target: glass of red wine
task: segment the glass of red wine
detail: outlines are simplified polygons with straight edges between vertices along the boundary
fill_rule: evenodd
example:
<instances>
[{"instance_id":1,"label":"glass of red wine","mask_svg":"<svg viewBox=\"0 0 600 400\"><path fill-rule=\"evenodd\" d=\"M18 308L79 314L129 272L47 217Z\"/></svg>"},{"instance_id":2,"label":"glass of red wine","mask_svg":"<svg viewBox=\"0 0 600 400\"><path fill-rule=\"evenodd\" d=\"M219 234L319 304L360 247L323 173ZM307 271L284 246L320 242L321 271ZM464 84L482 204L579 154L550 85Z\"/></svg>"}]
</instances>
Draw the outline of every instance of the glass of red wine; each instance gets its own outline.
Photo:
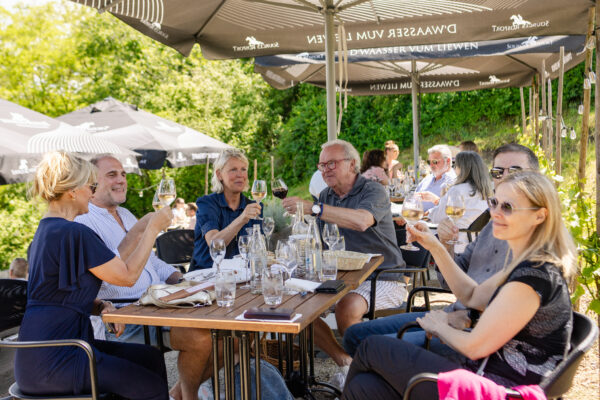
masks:
<instances>
[{"instance_id":1,"label":"glass of red wine","mask_svg":"<svg viewBox=\"0 0 600 400\"><path fill-rule=\"evenodd\" d=\"M288 188L287 186L282 179L278 178L272 181L272 195L282 200L286 198L288 192Z\"/></svg>"}]
</instances>

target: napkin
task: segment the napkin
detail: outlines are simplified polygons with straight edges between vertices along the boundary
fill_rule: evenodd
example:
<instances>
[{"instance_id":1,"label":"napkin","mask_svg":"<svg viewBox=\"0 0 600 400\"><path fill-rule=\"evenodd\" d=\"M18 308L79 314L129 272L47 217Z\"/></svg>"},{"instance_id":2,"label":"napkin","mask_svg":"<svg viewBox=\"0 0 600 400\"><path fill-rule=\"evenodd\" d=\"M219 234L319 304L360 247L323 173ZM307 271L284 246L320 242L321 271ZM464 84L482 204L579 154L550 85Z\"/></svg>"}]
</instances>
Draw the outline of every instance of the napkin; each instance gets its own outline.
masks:
<instances>
[{"instance_id":1,"label":"napkin","mask_svg":"<svg viewBox=\"0 0 600 400\"><path fill-rule=\"evenodd\" d=\"M319 285L320 287L321 282L315 282L307 280L300 279L294 278L286 280L285 285L289 289L301 292L304 291L309 292L313 292Z\"/></svg>"},{"instance_id":2,"label":"napkin","mask_svg":"<svg viewBox=\"0 0 600 400\"><path fill-rule=\"evenodd\" d=\"M232 269L230 270L236 269L240 269L244 268L244 260L238 257L239 258L225 259L221 260L220 268L223 270ZM213 268L217 269L216 268L216 264L213 263Z\"/></svg>"}]
</instances>

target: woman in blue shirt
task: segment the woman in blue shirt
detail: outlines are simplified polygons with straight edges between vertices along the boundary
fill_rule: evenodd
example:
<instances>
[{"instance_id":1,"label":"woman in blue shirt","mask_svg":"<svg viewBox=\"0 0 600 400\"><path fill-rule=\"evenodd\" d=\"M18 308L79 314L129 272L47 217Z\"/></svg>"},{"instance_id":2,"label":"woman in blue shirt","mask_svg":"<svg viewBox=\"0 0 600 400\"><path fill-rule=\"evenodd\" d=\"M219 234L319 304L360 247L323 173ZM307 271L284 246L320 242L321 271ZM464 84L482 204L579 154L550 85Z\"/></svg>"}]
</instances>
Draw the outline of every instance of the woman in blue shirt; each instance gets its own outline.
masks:
<instances>
[{"instance_id":1,"label":"woman in blue shirt","mask_svg":"<svg viewBox=\"0 0 600 400\"><path fill-rule=\"evenodd\" d=\"M230 258L238 254L237 237L239 232L244 233L243 228L251 226L253 221L262 213L260 205L246 198L242 192L248 189L248 160L240 150L234 149L227 149L222 152L214 165L214 172L211 180L213 193L199 198L196 203L198 207L195 230L195 240L193 257L194 263L192 270L212 267L213 262L210 256L209 247L212 240L217 239L223 239L227 248L225 258Z\"/></svg>"},{"instance_id":2,"label":"woman in blue shirt","mask_svg":"<svg viewBox=\"0 0 600 400\"><path fill-rule=\"evenodd\" d=\"M90 163L64 152L54 152L46 155L37 168L32 191L48 203L48 210L40 222L30 248L30 278L28 284L28 303L19 334L19 340L28 341L78 338L88 341L94 349L97 365L98 384L100 392L111 393L130 399L168 399L167 381L164 360L160 352L150 346L94 340L89 317L91 313L98 314L114 310L112 304L96 299L102 281L121 286L132 286L137 280L152 249L157 234L171 223L172 213L168 207L155 214L150 220L135 249L121 252L120 258L107 248L97 234L87 227L72 220L77 216L88 212L88 203L95 190L95 169ZM53 348L18 349L15 358L15 378L22 391L28 394L60 395L90 393L91 386L87 356L76 347L52 347ZM118 334L122 333L123 325L116 326Z\"/></svg>"}]
</instances>

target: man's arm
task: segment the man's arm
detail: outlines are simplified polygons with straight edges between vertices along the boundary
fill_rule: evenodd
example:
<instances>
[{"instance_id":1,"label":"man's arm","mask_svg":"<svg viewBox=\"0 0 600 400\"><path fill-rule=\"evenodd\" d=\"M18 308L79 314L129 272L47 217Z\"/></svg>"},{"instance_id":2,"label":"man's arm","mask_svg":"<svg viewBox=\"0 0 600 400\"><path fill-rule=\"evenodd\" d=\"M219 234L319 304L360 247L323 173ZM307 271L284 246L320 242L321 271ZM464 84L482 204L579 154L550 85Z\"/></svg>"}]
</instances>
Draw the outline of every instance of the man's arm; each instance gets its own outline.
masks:
<instances>
[{"instance_id":1,"label":"man's arm","mask_svg":"<svg viewBox=\"0 0 600 400\"><path fill-rule=\"evenodd\" d=\"M369 211L362 209L352 209L332 206L323 204L323 212L320 218L324 221L336 223L339 227L359 231L364 231L366 230L375 223L375 219ZM290 213L295 214L296 212L296 205L298 201L302 201L304 214L309 216L312 212L312 207L313 203L307 200L303 200L297 197L285 198L283 202L284 206Z\"/></svg>"},{"instance_id":2,"label":"man's arm","mask_svg":"<svg viewBox=\"0 0 600 400\"><path fill-rule=\"evenodd\" d=\"M147 227L148 223L154 214L154 212L150 212L137 221L133 227L129 230L124 238L119 245L117 249L121 258L126 260L135 249L141 238L143 233Z\"/></svg>"}]
</instances>

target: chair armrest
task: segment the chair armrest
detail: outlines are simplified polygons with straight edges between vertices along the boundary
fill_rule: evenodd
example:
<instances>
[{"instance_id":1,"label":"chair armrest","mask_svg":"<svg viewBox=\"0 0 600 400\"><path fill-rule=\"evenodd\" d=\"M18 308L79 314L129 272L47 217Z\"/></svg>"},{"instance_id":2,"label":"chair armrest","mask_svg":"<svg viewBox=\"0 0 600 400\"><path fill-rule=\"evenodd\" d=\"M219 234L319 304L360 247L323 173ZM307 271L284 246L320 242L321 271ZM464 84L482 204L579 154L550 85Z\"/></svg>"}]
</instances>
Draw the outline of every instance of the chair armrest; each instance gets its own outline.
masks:
<instances>
[{"instance_id":1,"label":"chair armrest","mask_svg":"<svg viewBox=\"0 0 600 400\"><path fill-rule=\"evenodd\" d=\"M407 307L406 311L407 313L412 311L412 305L414 297L420 292L424 292L429 293L429 292L436 293L453 293L448 289L440 288L436 287L422 286L421 287L413 288L409 293L407 299Z\"/></svg>"},{"instance_id":2,"label":"chair armrest","mask_svg":"<svg viewBox=\"0 0 600 400\"><path fill-rule=\"evenodd\" d=\"M408 273L415 274L425 272L428 270L424 267L400 267L402 268L379 269L374 272L371 278L370 305L367 314L370 320L374 319L375 310L376 292L376 283L380 275L384 273L389 273L404 274Z\"/></svg>"},{"instance_id":3,"label":"chair armrest","mask_svg":"<svg viewBox=\"0 0 600 400\"><path fill-rule=\"evenodd\" d=\"M422 330L422 329L419 324L415 321L411 321L413 322L408 322L401 327L398 331L397 336L398 339L402 339L403 336L405 332L412 328L418 328Z\"/></svg>"},{"instance_id":4,"label":"chair armrest","mask_svg":"<svg viewBox=\"0 0 600 400\"><path fill-rule=\"evenodd\" d=\"M425 373L420 373L413 376L409 381L403 395L403 400L409 400L411 393L418 384L425 382L437 382L438 378L437 379L437 374L424 372Z\"/></svg>"}]
</instances>

